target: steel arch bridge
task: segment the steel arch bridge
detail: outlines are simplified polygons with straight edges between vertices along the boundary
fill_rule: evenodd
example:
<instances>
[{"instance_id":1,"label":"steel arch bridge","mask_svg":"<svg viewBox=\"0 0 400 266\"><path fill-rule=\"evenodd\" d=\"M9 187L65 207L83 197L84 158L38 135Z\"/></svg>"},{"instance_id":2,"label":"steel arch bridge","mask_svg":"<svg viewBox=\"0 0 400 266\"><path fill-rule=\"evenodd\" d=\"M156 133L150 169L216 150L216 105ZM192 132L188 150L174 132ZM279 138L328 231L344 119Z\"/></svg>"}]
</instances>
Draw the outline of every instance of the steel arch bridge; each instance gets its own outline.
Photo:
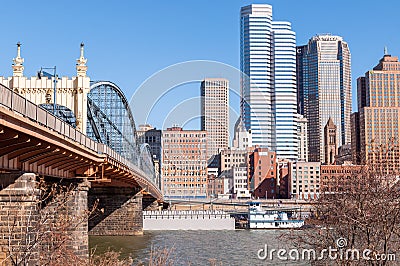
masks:
<instances>
[{"instance_id":1,"label":"steel arch bridge","mask_svg":"<svg viewBox=\"0 0 400 266\"><path fill-rule=\"evenodd\" d=\"M156 184L156 178L153 161L148 144L139 145L137 139L136 128L134 118L128 102L121 89L115 84L109 81L91 81L90 91L87 96L88 115L87 129L86 133L88 137L98 142L108 146L135 165L145 173L149 180Z\"/></svg>"}]
</instances>

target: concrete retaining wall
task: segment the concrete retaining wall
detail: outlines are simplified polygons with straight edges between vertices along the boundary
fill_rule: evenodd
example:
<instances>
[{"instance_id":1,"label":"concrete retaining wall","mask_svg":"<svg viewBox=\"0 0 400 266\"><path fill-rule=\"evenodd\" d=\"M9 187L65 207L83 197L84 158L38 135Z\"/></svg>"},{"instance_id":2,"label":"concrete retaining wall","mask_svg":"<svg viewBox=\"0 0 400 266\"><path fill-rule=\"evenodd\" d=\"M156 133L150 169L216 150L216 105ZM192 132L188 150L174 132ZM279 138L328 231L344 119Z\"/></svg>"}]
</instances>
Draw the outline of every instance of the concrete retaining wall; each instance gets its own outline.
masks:
<instances>
[{"instance_id":1,"label":"concrete retaining wall","mask_svg":"<svg viewBox=\"0 0 400 266\"><path fill-rule=\"evenodd\" d=\"M213 230L235 230L235 219L228 214L220 211L143 211L143 230Z\"/></svg>"}]
</instances>

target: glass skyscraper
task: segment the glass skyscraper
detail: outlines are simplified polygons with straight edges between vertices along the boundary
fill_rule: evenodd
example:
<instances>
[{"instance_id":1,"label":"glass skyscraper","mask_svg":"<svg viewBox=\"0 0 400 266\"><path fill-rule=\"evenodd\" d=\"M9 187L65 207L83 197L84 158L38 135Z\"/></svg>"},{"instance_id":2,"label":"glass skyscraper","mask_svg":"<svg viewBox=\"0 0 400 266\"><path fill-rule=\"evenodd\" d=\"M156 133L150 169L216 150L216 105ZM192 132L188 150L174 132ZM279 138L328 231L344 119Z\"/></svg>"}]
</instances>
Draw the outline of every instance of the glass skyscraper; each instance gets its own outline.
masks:
<instances>
[{"instance_id":1,"label":"glass skyscraper","mask_svg":"<svg viewBox=\"0 0 400 266\"><path fill-rule=\"evenodd\" d=\"M299 97L299 111L303 112L308 121L308 132L309 160L324 162L324 141L323 130L330 117L337 128L337 140L338 146L350 143L351 139L351 126L350 122L351 106L351 73L350 52L347 43L343 41L342 37L329 35L319 35L311 38L306 46L297 47L297 62L298 66L297 71L298 93Z\"/></svg>"},{"instance_id":2,"label":"glass skyscraper","mask_svg":"<svg viewBox=\"0 0 400 266\"><path fill-rule=\"evenodd\" d=\"M274 104L276 147L277 158L284 158L294 160L298 159L297 124L297 100L296 77L296 39L295 32L291 30L291 23L287 22L278 22L272 21L273 37L274 81Z\"/></svg>"},{"instance_id":3,"label":"glass skyscraper","mask_svg":"<svg viewBox=\"0 0 400 266\"><path fill-rule=\"evenodd\" d=\"M290 22L276 22L272 20L272 6L265 4L254 4L241 8L241 40L240 65L242 73L241 82L241 94L242 98L241 109L244 124L247 130L251 130L252 136L252 144L270 148L276 152L278 158L297 159L297 128L296 115L297 111L296 90L296 55L295 34L291 29Z\"/></svg>"}]
</instances>

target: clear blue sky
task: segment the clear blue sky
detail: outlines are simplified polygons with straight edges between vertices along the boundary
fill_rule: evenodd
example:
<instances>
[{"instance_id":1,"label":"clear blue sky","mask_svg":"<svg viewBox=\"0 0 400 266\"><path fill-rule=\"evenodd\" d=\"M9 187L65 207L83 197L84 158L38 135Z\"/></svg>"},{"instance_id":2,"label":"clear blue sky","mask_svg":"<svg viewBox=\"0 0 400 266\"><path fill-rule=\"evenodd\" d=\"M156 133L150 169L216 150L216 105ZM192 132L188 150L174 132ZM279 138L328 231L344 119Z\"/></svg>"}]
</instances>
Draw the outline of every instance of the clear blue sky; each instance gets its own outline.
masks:
<instances>
[{"instance_id":1,"label":"clear blue sky","mask_svg":"<svg viewBox=\"0 0 400 266\"><path fill-rule=\"evenodd\" d=\"M267 3L273 5L273 19L290 21L297 34L297 45L305 44L311 36L320 33L330 33L341 36L348 42L352 56L353 100L355 96L355 79L373 67L383 55L383 47L387 45L390 55L400 55L400 21L398 17L400 10L400 1L355 1L345 0L327 1L305 0L301 1L287 0L253 1L225 0L179 1L125 1L12 1L2 2L0 56L0 75L7 76L11 75L11 61L16 52L16 44L19 40L22 44L22 55L25 59L25 74L29 76L34 75L41 66L57 66L59 75L68 76L75 76L75 61L79 54L79 43L85 41L85 55L88 59L88 74L92 80L111 80L122 88L129 99L137 88L150 76L160 70L173 64L190 60L213 60L239 67L239 17L240 7L252 3ZM160 112L168 112L170 108L187 98L197 96L199 92L198 84L182 86L170 95L170 99L160 103L157 114L148 121L161 128ZM235 106L239 100L232 96L232 102ZM199 126L197 121L192 127Z\"/></svg>"}]
</instances>

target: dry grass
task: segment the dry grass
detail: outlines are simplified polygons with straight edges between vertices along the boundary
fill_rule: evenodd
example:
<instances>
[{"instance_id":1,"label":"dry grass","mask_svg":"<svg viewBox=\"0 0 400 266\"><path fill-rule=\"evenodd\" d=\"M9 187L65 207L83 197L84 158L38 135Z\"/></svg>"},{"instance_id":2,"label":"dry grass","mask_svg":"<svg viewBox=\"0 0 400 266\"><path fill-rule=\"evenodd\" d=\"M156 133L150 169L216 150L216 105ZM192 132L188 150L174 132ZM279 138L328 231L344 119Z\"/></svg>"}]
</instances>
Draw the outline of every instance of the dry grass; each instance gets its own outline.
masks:
<instances>
[{"instance_id":1,"label":"dry grass","mask_svg":"<svg viewBox=\"0 0 400 266\"><path fill-rule=\"evenodd\" d=\"M114 251L109 248L107 251L102 254L98 255L95 255L95 253L96 249L92 249L91 253L89 257L89 265L92 266L110 266L108 265L118 266L133 265L133 260L131 257L125 258L121 258L121 252Z\"/></svg>"}]
</instances>

